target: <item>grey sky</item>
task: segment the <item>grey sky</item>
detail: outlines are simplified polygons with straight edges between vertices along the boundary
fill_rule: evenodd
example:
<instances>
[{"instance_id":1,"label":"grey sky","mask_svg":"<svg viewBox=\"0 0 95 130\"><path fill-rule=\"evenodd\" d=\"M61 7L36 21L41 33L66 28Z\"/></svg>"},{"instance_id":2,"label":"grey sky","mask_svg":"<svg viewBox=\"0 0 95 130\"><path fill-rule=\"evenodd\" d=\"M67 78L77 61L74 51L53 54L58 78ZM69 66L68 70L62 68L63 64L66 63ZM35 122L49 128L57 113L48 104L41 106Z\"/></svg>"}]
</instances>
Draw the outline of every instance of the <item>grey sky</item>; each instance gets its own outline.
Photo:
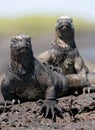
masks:
<instances>
[{"instance_id":1,"label":"grey sky","mask_svg":"<svg viewBox=\"0 0 95 130\"><path fill-rule=\"evenodd\" d=\"M43 15L53 15L51 14L60 15L75 15L75 16L84 18L94 20L95 22L95 0L0 0L0 17L16 17L28 15L36 15L34 14Z\"/></svg>"}]
</instances>

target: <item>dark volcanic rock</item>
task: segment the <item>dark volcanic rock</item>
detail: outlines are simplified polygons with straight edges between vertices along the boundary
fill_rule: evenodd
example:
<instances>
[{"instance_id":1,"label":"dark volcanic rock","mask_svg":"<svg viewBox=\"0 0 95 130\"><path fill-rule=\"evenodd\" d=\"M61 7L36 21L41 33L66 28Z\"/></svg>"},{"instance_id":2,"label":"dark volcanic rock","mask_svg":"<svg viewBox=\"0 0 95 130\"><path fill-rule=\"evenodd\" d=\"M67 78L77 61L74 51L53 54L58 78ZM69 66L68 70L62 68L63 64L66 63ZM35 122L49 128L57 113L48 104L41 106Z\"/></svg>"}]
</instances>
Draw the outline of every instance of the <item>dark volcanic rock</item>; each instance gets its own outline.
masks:
<instances>
[{"instance_id":1,"label":"dark volcanic rock","mask_svg":"<svg viewBox=\"0 0 95 130\"><path fill-rule=\"evenodd\" d=\"M36 102L28 102L18 105L9 106L5 107L6 106L0 106L0 129L5 130L25 130L45 130L43 129L50 130L88 130L94 130L95 128L95 93L91 93L93 94L84 94L76 97L71 95L72 96L64 97L59 99L59 105L61 106L63 113L63 117L58 117L57 115L54 123L50 118L45 119L38 111L39 111L40 107Z\"/></svg>"}]
</instances>

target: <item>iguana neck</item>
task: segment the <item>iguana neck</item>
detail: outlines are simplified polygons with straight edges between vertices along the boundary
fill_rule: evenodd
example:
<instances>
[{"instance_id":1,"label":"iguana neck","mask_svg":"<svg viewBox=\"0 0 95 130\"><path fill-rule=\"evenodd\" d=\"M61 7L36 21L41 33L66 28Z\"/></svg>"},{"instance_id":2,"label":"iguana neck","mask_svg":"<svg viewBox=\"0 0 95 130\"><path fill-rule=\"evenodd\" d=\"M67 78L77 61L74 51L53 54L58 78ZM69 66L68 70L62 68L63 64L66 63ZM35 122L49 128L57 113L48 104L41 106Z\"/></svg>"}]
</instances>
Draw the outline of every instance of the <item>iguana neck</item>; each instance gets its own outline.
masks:
<instances>
[{"instance_id":1,"label":"iguana neck","mask_svg":"<svg viewBox=\"0 0 95 130\"><path fill-rule=\"evenodd\" d=\"M11 51L10 61L10 65L11 69L15 74L20 75L24 75L31 72L34 73L34 59L33 61L34 57L33 59L33 54L31 50L25 54L16 55Z\"/></svg>"},{"instance_id":2,"label":"iguana neck","mask_svg":"<svg viewBox=\"0 0 95 130\"><path fill-rule=\"evenodd\" d=\"M72 45L70 44L75 43L74 36L74 30L73 30L69 32L65 31L67 32L61 32L61 33L57 30L56 29L55 34L54 44L56 44L63 48L71 47L72 49Z\"/></svg>"}]
</instances>

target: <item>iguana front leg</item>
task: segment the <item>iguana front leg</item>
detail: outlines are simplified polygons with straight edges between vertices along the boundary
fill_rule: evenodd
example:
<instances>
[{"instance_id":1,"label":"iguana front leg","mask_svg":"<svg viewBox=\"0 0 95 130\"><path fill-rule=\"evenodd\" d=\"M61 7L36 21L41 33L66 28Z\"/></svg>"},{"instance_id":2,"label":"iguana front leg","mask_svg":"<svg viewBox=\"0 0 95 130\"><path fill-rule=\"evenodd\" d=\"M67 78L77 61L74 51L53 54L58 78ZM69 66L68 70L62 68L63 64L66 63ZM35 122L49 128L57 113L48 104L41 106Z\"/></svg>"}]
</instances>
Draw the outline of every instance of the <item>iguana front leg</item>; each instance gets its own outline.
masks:
<instances>
[{"instance_id":1,"label":"iguana front leg","mask_svg":"<svg viewBox=\"0 0 95 130\"><path fill-rule=\"evenodd\" d=\"M82 58L80 57L76 57L75 60L74 67L76 71L77 74L82 74L83 75L89 73L89 71Z\"/></svg>"},{"instance_id":2,"label":"iguana front leg","mask_svg":"<svg viewBox=\"0 0 95 130\"><path fill-rule=\"evenodd\" d=\"M42 106L40 110L41 115L43 112L45 117L46 118L50 116L50 119L51 117L53 121L54 120L56 115L56 114L60 116L62 116L62 111L60 107L58 105L58 101L56 99L56 92L54 86L50 86L50 88L49 86L46 92L46 96L45 100L38 100L38 104L39 102Z\"/></svg>"},{"instance_id":3,"label":"iguana front leg","mask_svg":"<svg viewBox=\"0 0 95 130\"><path fill-rule=\"evenodd\" d=\"M5 106L17 104L20 104L20 100L18 99L19 98L15 99L14 94L12 87L11 85L10 87L10 81L5 77L2 82L1 85L1 91L4 98L4 101L0 102L0 105L5 105Z\"/></svg>"}]
</instances>

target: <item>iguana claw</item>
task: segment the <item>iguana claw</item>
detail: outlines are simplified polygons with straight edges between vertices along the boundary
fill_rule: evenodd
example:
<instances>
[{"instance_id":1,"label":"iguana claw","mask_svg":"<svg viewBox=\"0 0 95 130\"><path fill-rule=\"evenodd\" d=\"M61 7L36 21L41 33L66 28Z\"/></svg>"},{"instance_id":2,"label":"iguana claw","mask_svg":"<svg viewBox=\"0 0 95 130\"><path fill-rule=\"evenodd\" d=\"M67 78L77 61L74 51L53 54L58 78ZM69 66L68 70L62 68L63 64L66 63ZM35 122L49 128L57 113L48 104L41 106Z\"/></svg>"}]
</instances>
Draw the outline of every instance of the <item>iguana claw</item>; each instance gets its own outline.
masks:
<instances>
[{"instance_id":1,"label":"iguana claw","mask_svg":"<svg viewBox=\"0 0 95 130\"><path fill-rule=\"evenodd\" d=\"M42 105L41 109L40 110L40 114L44 113L44 117L46 118L50 117L53 121L55 118L56 114L61 115L62 115L62 111L60 107L59 107L57 103L59 102L56 100L40 100L42 99L38 100L38 103Z\"/></svg>"},{"instance_id":2,"label":"iguana claw","mask_svg":"<svg viewBox=\"0 0 95 130\"><path fill-rule=\"evenodd\" d=\"M85 87L83 90L83 94L88 93L89 94L93 92L95 92L95 86L91 86L89 87Z\"/></svg>"},{"instance_id":3,"label":"iguana claw","mask_svg":"<svg viewBox=\"0 0 95 130\"><path fill-rule=\"evenodd\" d=\"M14 105L16 103L20 105L20 100L19 99L17 100L13 99L12 101L8 101L6 100L4 104L6 106L10 105Z\"/></svg>"}]
</instances>

